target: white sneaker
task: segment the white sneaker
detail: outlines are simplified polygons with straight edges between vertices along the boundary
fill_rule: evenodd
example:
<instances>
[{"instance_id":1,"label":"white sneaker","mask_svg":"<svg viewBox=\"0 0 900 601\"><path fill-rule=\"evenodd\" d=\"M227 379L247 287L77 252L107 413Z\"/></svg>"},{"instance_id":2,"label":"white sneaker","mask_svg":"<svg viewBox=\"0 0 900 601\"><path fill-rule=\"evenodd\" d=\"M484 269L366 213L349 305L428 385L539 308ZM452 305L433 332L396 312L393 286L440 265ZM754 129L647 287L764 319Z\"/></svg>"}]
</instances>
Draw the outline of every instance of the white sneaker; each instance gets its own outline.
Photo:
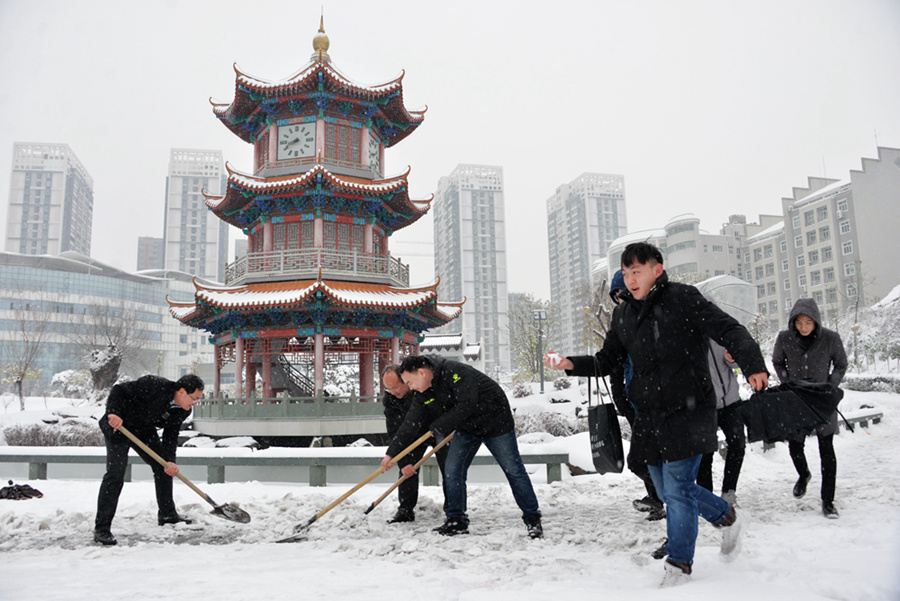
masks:
<instances>
[{"instance_id":1,"label":"white sneaker","mask_svg":"<svg viewBox=\"0 0 900 601\"><path fill-rule=\"evenodd\" d=\"M720 556L722 560L728 562L732 561L739 555L741 548L743 536L747 526L747 519L743 511L732 505L735 515L734 522L728 526L722 526L723 536L720 551Z\"/></svg>"},{"instance_id":2,"label":"white sneaker","mask_svg":"<svg viewBox=\"0 0 900 601\"><path fill-rule=\"evenodd\" d=\"M659 588L669 588L685 584L691 581L690 569L689 565L686 572L681 566L665 560L664 565L665 574L662 581L659 586Z\"/></svg>"},{"instance_id":3,"label":"white sneaker","mask_svg":"<svg viewBox=\"0 0 900 601\"><path fill-rule=\"evenodd\" d=\"M737 505L736 496L736 491L730 490L731 491L726 491L722 493L721 498L728 502L730 505L735 506Z\"/></svg>"}]
</instances>

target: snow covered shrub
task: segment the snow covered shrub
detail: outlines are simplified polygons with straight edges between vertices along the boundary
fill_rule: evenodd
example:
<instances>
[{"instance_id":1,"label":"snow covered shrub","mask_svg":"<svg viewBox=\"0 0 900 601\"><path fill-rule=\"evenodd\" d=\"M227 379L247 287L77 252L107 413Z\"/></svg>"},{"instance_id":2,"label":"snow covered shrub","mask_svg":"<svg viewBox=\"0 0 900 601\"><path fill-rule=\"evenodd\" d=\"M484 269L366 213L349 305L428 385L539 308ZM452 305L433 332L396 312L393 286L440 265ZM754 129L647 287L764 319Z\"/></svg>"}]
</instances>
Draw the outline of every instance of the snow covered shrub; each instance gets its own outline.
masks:
<instances>
[{"instance_id":1,"label":"snow covered shrub","mask_svg":"<svg viewBox=\"0 0 900 601\"><path fill-rule=\"evenodd\" d=\"M88 370L65 370L54 375L51 380L52 396L59 397L83 399L87 399L90 395L92 391L92 376Z\"/></svg>"},{"instance_id":2,"label":"snow covered shrub","mask_svg":"<svg viewBox=\"0 0 900 601\"><path fill-rule=\"evenodd\" d=\"M577 420L557 412L535 411L517 411L514 416L516 433L517 437L527 434L544 432L559 437L566 437L586 430L586 420Z\"/></svg>"},{"instance_id":3,"label":"snow covered shrub","mask_svg":"<svg viewBox=\"0 0 900 601\"><path fill-rule=\"evenodd\" d=\"M78 420L68 420L58 424L18 424L5 428L3 433L8 445L13 446L105 446L105 441L101 431L95 422L89 422Z\"/></svg>"},{"instance_id":4,"label":"snow covered shrub","mask_svg":"<svg viewBox=\"0 0 900 601\"><path fill-rule=\"evenodd\" d=\"M555 390L560 390L569 389L571 386L571 380L567 377L560 377L553 381L553 386Z\"/></svg>"},{"instance_id":5,"label":"snow covered shrub","mask_svg":"<svg viewBox=\"0 0 900 601\"><path fill-rule=\"evenodd\" d=\"M512 396L515 398L521 398L529 396L533 394L532 388L529 383L525 382L520 382L515 385L512 392Z\"/></svg>"}]
</instances>

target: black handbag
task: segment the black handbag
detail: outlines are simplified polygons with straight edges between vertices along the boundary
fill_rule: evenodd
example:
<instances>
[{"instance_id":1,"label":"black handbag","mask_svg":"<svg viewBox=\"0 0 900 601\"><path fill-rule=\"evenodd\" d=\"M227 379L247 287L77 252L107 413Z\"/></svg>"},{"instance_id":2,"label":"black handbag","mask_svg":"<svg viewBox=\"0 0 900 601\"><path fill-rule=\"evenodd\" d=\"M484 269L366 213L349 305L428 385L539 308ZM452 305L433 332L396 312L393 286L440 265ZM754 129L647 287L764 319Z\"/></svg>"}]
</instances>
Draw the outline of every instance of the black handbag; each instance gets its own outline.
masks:
<instances>
[{"instance_id":1,"label":"black handbag","mask_svg":"<svg viewBox=\"0 0 900 601\"><path fill-rule=\"evenodd\" d=\"M599 379L595 377L599 400L597 405L591 406L590 401L591 394L590 387L590 377L588 381L588 396L589 400L588 415L588 420L592 459L594 467L599 474L611 473L622 473L625 464L621 433L617 413L613 403L604 403L600 394Z\"/></svg>"}]
</instances>

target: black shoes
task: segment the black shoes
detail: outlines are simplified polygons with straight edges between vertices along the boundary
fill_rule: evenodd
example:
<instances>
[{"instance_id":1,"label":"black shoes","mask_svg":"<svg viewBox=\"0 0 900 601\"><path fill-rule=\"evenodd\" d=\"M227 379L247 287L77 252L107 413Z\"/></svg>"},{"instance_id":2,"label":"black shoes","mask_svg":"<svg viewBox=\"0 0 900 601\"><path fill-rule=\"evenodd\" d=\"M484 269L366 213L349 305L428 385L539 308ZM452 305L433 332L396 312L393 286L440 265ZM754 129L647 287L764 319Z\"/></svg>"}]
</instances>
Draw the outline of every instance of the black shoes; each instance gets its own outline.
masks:
<instances>
[{"instance_id":1,"label":"black shoes","mask_svg":"<svg viewBox=\"0 0 900 601\"><path fill-rule=\"evenodd\" d=\"M651 557L658 560L667 557L667 550L666 550L668 539L666 538L663 542L660 547L659 547L651 553Z\"/></svg>"},{"instance_id":2,"label":"black shoes","mask_svg":"<svg viewBox=\"0 0 900 601\"><path fill-rule=\"evenodd\" d=\"M181 516L177 514L172 514L174 515L162 516L163 515L158 516L158 524L161 526L169 524L175 524L180 523L191 524L192 520Z\"/></svg>"},{"instance_id":3,"label":"black shoes","mask_svg":"<svg viewBox=\"0 0 900 601\"><path fill-rule=\"evenodd\" d=\"M655 508L650 510L647 514L646 521L656 521L661 520L666 518L666 511L664 507L660 506L659 508Z\"/></svg>"},{"instance_id":4,"label":"black shoes","mask_svg":"<svg viewBox=\"0 0 900 601\"><path fill-rule=\"evenodd\" d=\"M649 512L655 510L661 510L664 506L660 500L648 495L641 499L635 500L632 502L634 509L641 512Z\"/></svg>"},{"instance_id":5,"label":"black shoes","mask_svg":"<svg viewBox=\"0 0 900 601\"><path fill-rule=\"evenodd\" d=\"M839 514L838 510L834 507L833 503L823 502L822 510L825 517L831 519L835 519L839 518Z\"/></svg>"},{"instance_id":6,"label":"black shoes","mask_svg":"<svg viewBox=\"0 0 900 601\"><path fill-rule=\"evenodd\" d=\"M461 534L468 534L468 523L458 518L447 518L443 525L433 529L433 531L445 536L453 536Z\"/></svg>"},{"instance_id":7,"label":"black shoes","mask_svg":"<svg viewBox=\"0 0 900 601\"><path fill-rule=\"evenodd\" d=\"M415 515L414 510L410 509L403 508L399 508L392 518L387 521L387 523L400 523L411 522L415 520Z\"/></svg>"},{"instance_id":8,"label":"black shoes","mask_svg":"<svg viewBox=\"0 0 900 601\"><path fill-rule=\"evenodd\" d=\"M105 546L109 546L116 545L117 541L113 534L108 530L94 530L94 541L101 544Z\"/></svg>"},{"instance_id":9,"label":"black shoes","mask_svg":"<svg viewBox=\"0 0 900 601\"><path fill-rule=\"evenodd\" d=\"M543 538L543 530L540 516L535 516L523 520L526 525L529 537L533 539L538 539Z\"/></svg>"},{"instance_id":10,"label":"black shoes","mask_svg":"<svg viewBox=\"0 0 900 601\"><path fill-rule=\"evenodd\" d=\"M802 498L806 493L807 489L807 485L811 478L811 474L805 474L807 475L800 476L793 489L793 496L796 498Z\"/></svg>"}]
</instances>

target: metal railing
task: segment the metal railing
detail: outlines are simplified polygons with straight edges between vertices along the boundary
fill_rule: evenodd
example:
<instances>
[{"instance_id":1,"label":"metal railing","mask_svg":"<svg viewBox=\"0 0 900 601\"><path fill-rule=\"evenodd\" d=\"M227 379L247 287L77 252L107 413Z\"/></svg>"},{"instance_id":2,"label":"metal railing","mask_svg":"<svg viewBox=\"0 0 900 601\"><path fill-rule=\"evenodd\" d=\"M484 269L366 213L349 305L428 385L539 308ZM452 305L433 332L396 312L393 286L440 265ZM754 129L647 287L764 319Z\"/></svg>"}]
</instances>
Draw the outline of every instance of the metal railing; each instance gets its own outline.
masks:
<instances>
[{"instance_id":1,"label":"metal railing","mask_svg":"<svg viewBox=\"0 0 900 601\"><path fill-rule=\"evenodd\" d=\"M201 398L194 410L194 418L222 420L275 419L286 420L335 419L359 417L383 417L383 407L378 397L339 396L292 397L284 395L272 398L258 398L254 397L238 398L231 397L209 398Z\"/></svg>"},{"instance_id":2,"label":"metal railing","mask_svg":"<svg viewBox=\"0 0 900 601\"><path fill-rule=\"evenodd\" d=\"M409 287L409 267L389 255L374 255L351 251L343 251L315 248L307 248L265 252L253 252L226 266L226 285L238 285L247 282L258 282L273 279L316 279L321 268L323 277L369 282L377 282Z\"/></svg>"}]
</instances>

